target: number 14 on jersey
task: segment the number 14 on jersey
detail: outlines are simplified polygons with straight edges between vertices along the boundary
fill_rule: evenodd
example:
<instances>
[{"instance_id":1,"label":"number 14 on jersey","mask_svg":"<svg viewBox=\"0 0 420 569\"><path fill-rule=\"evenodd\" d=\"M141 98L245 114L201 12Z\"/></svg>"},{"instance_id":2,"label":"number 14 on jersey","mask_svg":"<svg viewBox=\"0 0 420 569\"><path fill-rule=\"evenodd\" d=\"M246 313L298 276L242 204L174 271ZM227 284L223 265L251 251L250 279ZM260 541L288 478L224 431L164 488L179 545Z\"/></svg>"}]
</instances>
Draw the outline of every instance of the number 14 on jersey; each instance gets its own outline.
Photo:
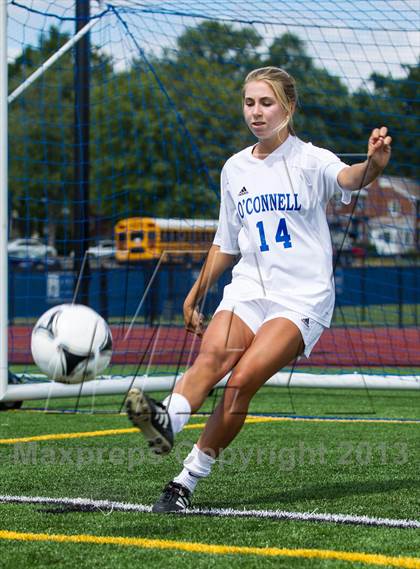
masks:
<instances>
[{"instance_id":1,"label":"number 14 on jersey","mask_svg":"<svg viewBox=\"0 0 420 569\"><path fill-rule=\"evenodd\" d=\"M291 248L292 246L291 237L288 231L285 218L280 218L279 223L276 234L275 239L276 242L283 243L283 248ZM255 224L259 231L260 241L261 241L260 250L263 252L270 250L266 240L265 231L263 221L260 221Z\"/></svg>"}]
</instances>

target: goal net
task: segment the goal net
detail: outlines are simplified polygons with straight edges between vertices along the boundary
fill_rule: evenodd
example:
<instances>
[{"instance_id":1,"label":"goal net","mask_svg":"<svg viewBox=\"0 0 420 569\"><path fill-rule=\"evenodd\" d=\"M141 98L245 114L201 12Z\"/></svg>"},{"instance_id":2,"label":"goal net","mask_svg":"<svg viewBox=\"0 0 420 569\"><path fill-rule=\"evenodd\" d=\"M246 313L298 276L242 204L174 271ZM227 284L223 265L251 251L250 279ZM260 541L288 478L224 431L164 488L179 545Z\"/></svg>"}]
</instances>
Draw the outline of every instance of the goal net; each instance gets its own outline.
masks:
<instances>
[{"instance_id":1,"label":"goal net","mask_svg":"<svg viewBox=\"0 0 420 569\"><path fill-rule=\"evenodd\" d=\"M332 200L327 210L335 256L336 306L332 326L322 337L309 359L302 358L286 371L286 384L310 377L315 386L334 373L339 379L356 373L362 386L390 375L410 387L419 387L419 187L417 166L416 89L419 78L419 52L416 9L413 2L371 1L360 3L269 1L133 1L91 2L89 19L77 23L74 1L56 0L14 0L7 2L8 136L8 273L0 276L8 285L8 319L0 333L8 335L8 361L1 364L15 374L39 377L30 352L31 329L41 314L54 305L76 301L88 304L108 320L114 336L113 360L107 374L115 378L139 375L174 378L193 361L201 342L183 330L182 303L198 274L218 216L220 171L227 157L253 142L241 116L241 84L251 69L268 65L282 66L296 78L300 100L294 121L298 137L336 152L349 164L364 161L368 136L374 126L387 125L394 139L393 156L387 170L375 183L355 194L349 207ZM227 273L207 294L201 310L210 318L230 277ZM50 65L42 67L88 23L89 29ZM88 38L87 58L78 60L77 47ZM19 93L11 96L38 70L39 76Z\"/></svg>"}]
</instances>

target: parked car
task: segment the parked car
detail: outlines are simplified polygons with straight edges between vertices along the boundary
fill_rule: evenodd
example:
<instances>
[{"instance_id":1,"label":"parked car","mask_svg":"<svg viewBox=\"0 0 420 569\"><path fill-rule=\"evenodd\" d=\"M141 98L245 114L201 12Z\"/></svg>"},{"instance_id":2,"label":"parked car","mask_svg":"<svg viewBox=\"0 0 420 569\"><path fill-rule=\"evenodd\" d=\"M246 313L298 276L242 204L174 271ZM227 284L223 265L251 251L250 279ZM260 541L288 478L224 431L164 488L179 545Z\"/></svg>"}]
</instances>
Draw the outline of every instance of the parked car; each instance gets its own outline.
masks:
<instances>
[{"instance_id":1,"label":"parked car","mask_svg":"<svg viewBox=\"0 0 420 569\"><path fill-rule=\"evenodd\" d=\"M60 260L56 257L51 256L47 256L39 258L33 257L26 257L20 254L18 255L8 255L8 261L11 266L19 270L53 271L61 270L63 268Z\"/></svg>"},{"instance_id":2,"label":"parked car","mask_svg":"<svg viewBox=\"0 0 420 569\"><path fill-rule=\"evenodd\" d=\"M116 249L114 240L107 239L109 240L101 240L94 246L88 248L87 252L91 257L98 258L108 258L115 257Z\"/></svg>"},{"instance_id":3,"label":"parked car","mask_svg":"<svg viewBox=\"0 0 420 569\"><path fill-rule=\"evenodd\" d=\"M44 244L41 240L33 238L19 238L9 242L7 247L8 255L12 256L16 258L41 260L47 257L57 257L57 250L52 246Z\"/></svg>"}]
</instances>

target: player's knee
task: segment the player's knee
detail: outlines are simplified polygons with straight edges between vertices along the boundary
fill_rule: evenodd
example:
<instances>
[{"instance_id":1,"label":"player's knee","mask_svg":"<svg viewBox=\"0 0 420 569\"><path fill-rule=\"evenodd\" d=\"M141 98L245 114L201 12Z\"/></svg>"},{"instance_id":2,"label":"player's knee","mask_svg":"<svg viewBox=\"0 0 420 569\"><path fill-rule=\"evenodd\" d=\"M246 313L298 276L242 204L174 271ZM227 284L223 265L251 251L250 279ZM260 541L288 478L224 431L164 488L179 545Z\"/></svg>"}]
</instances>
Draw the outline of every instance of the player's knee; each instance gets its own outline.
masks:
<instances>
[{"instance_id":1,"label":"player's knee","mask_svg":"<svg viewBox=\"0 0 420 569\"><path fill-rule=\"evenodd\" d=\"M255 388L253 384L251 375L248 371L244 370L234 370L231 376L227 385L227 390L230 396L230 399L238 401L240 400L249 402L255 393Z\"/></svg>"},{"instance_id":2,"label":"player's knee","mask_svg":"<svg viewBox=\"0 0 420 569\"><path fill-rule=\"evenodd\" d=\"M230 371L229 364L229 359L226 354L226 350L216 348L211 350L200 352L195 361L193 367L204 376L208 375L220 379Z\"/></svg>"}]
</instances>

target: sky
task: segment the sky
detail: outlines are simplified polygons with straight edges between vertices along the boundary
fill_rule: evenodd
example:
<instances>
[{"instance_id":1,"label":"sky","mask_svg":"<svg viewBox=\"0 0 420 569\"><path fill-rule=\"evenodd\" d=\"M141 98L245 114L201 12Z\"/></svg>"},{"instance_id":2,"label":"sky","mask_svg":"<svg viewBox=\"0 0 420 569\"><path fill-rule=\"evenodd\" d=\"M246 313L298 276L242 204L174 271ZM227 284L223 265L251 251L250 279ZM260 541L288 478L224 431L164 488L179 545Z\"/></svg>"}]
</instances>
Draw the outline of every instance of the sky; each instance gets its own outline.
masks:
<instances>
[{"instance_id":1,"label":"sky","mask_svg":"<svg viewBox=\"0 0 420 569\"><path fill-rule=\"evenodd\" d=\"M262 50L267 50L273 38L287 31L296 34L304 40L308 54L314 58L319 66L324 67L332 74L340 76L346 85L353 90L362 85L368 88L368 77L373 71L398 77L405 75L401 64L414 64L418 59L420 51L419 32L419 0L212 0L111 0L107 3L91 0L91 15L98 15L111 5L117 8L141 47L159 54L163 47L174 47L178 35L188 26L193 26L208 18L216 18L220 21L235 22L234 26L251 25L264 37ZM74 32L74 0L8 0L8 58L11 62L20 52L24 44L36 45L39 30L49 28L52 24L59 25L63 31ZM117 69L123 69L138 52L114 14L106 14L91 32L92 43L99 44L104 52L112 55Z\"/></svg>"}]
</instances>

